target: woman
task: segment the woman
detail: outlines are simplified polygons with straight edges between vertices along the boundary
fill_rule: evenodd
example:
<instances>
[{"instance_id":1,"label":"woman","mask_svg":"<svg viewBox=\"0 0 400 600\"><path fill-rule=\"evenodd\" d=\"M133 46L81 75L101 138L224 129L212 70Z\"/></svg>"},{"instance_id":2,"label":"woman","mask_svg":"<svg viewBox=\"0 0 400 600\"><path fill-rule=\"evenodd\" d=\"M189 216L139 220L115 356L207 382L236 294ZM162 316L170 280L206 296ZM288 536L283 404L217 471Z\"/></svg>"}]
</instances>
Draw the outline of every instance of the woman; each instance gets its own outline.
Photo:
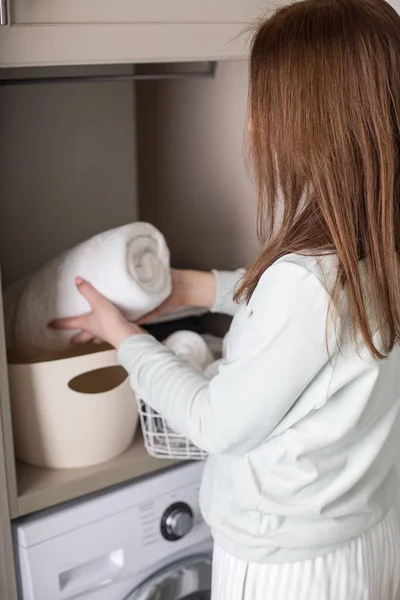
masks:
<instances>
[{"instance_id":1,"label":"woman","mask_svg":"<svg viewBox=\"0 0 400 600\"><path fill-rule=\"evenodd\" d=\"M215 538L213 600L394 600L400 578L399 535L392 510L397 488L394 454L400 429L400 309L399 264L400 226L400 17L384 0L305 0L283 8L259 25L253 40L250 63L249 120L251 160L258 192L261 253L245 273L174 271L174 292L161 311L180 305L200 305L235 315L228 339L227 362L212 381L185 364L136 325L130 323L86 282L78 278L77 285L93 309L88 315L56 322L54 326L81 330L73 338L74 344L99 337L119 348L119 359L129 373L132 387L177 430L209 453L202 486L200 506Z\"/></svg>"}]
</instances>

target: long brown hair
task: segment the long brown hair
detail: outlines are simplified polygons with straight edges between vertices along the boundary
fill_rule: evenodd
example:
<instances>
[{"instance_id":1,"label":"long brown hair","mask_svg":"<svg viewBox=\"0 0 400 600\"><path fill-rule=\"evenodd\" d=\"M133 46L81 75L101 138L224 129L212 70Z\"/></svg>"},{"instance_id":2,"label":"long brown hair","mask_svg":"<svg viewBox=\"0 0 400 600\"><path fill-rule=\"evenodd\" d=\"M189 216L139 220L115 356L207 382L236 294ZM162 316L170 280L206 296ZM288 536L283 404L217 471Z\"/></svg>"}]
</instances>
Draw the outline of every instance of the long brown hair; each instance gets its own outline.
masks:
<instances>
[{"instance_id":1,"label":"long brown hair","mask_svg":"<svg viewBox=\"0 0 400 600\"><path fill-rule=\"evenodd\" d=\"M351 313L354 333L359 331L374 358L383 358L400 339L400 294L398 257L400 238L399 202L400 196L400 16L383 0L304 0L283 8L259 25L252 44L250 66L249 111L249 143L251 164L258 193L258 229L262 250L255 262L248 270L235 297L249 300L262 274L275 260L288 253L336 253L338 258L338 274L333 299L345 288ZM382 344L375 343L359 269L361 259L365 264L368 280L368 291ZM277 219L280 202L283 214Z\"/></svg>"}]
</instances>

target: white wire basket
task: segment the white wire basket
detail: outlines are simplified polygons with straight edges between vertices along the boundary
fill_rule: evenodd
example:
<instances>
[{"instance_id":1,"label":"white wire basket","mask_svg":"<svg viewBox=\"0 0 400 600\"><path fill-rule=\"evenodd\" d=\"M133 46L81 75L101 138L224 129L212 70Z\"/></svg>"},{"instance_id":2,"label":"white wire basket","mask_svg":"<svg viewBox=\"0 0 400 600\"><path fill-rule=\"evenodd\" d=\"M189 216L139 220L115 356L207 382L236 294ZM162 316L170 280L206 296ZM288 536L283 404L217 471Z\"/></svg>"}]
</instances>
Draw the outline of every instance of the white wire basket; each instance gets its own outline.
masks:
<instances>
[{"instance_id":1,"label":"white wire basket","mask_svg":"<svg viewBox=\"0 0 400 600\"><path fill-rule=\"evenodd\" d=\"M187 439L172 430L168 425L164 417L155 411L145 402L141 399L137 398L138 408L145 446L148 453L155 458L167 459L194 460L203 460L207 457L207 453L194 445Z\"/></svg>"}]
</instances>

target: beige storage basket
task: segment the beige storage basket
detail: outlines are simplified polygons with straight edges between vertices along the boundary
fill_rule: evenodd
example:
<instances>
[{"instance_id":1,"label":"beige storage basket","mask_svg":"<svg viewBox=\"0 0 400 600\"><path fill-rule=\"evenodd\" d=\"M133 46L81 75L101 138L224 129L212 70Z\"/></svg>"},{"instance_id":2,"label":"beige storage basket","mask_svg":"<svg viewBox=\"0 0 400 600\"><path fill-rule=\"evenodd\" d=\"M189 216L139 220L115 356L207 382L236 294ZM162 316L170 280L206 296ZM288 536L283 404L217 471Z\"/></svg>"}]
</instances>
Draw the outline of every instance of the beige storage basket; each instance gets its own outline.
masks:
<instances>
[{"instance_id":1,"label":"beige storage basket","mask_svg":"<svg viewBox=\"0 0 400 600\"><path fill-rule=\"evenodd\" d=\"M38 466L58 468L73 468L89 466L110 460L124 451L132 442L138 423L138 412L134 393L130 387L126 372L118 365L116 351L109 350L32 364L9 364L9 376L15 448L17 459Z\"/></svg>"}]
</instances>

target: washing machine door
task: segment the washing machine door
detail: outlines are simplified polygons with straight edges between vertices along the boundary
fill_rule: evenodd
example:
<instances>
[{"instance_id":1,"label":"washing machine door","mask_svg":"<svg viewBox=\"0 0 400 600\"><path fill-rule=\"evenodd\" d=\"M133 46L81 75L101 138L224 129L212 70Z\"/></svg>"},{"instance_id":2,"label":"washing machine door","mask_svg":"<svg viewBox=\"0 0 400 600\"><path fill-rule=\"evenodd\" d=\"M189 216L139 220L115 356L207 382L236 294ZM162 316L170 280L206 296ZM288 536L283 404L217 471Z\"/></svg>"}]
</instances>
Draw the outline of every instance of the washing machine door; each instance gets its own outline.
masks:
<instances>
[{"instance_id":1,"label":"washing machine door","mask_svg":"<svg viewBox=\"0 0 400 600\"><path fill-rule=\"evenodd\" d=\"M148 579L129 595L125 600L210 600L211 596L211 581L212 559L211 554L205 554L188 557L170 565L156 573Z\"/></svg>"}]
</instances>

